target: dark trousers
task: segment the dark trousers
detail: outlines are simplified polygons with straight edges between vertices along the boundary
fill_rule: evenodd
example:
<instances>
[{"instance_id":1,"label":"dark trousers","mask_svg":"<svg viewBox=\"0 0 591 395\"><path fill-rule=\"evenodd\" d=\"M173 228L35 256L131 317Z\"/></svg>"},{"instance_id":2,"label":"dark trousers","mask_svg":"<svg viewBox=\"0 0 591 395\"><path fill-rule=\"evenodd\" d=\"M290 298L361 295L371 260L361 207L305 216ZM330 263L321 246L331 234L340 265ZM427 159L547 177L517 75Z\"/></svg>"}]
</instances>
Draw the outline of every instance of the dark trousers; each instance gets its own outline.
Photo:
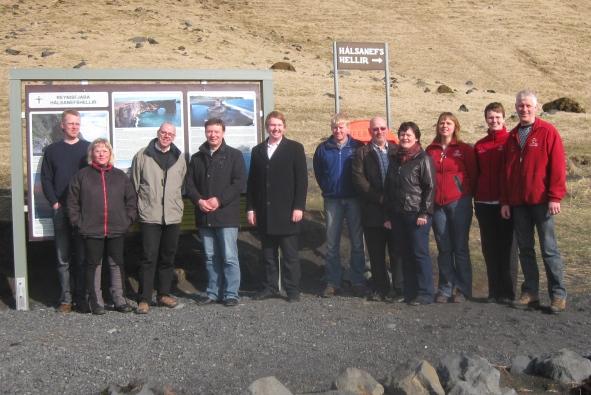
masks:
<instances>
[{"instance_id":1,"label":"dark trousers","mask_svg":"<svg viewBox=\"0 0 591 395\"><path fill-rule=\"evenodd\" d=\"M402 291L402 266L400 253L396 249L392 230L387 229L383 227L363 227L364 235L371 266L373 289L381 295L386 295L389 291L390 287L390 283L387 271L386 258L386 248L388 251L391 273L392 275L392 282L396 291Z\"/></svg>"},{"instance_id":2,"label":"dark trousers","mask_svg":"<svg viewBox=\"0 0 591 395\"><path fill-rule=\"evenodd\" d=\"M403 212L394 214L391 220L395 241L402 256L403 281L403 293L406 301L410 301L416 298L422 299L426 301L433 301L434 289L432 263L429 251L429 234L431 227L431 217L429 217L426 225L421 226L417 226L416 222L418 214L411 212Z\"/></svg>"},{"instance_id":3,"label":"dark trousers","mask_svg":"<svg viewBox=\"0 0 591 395\"><path fill-rule=\"evenodd\" d=\"M513 219L506 220L502 218L500 214L500 205L494 204L475 203L475 212L480 228L481 242L482 252L485 260L488 278L489 298L508 298L512 301L515 297L515 288L517 271L516 260L516 249L512 248L514 239L513 234Z\"/></svg>"},{"instance_id":4,"label":"dark trousers","mask_svg":"<svg viewBox=\"0 0 591 395\"><path fill-rule=\"evenodd\" d=\"M124 268L124 237L121 236L113 238L84 238L87 263L86 270L86 284L89 294L89 300L91 307L96 308L97 306L104 307L104 301L102 295L101 279L102 277L102 262L106 252L107 261L110 275L110 291L113 301L117 307L126 303L123 294Z\"/></svg>"},{"instance_id":5,"label":"dark trousers","mask_svg":"<svg viewBox=\"0 0 591 395\"><path fill-rule=\"evenodd\" d=\"M60 296L59 303L64 303L82 305L86 303L87 295L87 291L85 285L85 276L86 270L85 266L84 245L84 241L78 231L73 229L67 216L66 207L62 206L53 211L54 236L57 261L57 269L60 286Z\"/></svg>"},{"instance_id":6,"label":"dark trousers","mask_svg":"<svg viewBox=\"0 0 591 395\"><path fill-rule=\"evenodd\" d=\"M171 291L172 283L174 275L174 265L180 231L180 224L172 224L166 225L141 223L141 228L143 249L143 253L140 270L140 284L139 301L150 303L152 300L156 270L158 274L157 291L158 295L169 295Z\"/></svg>"},{"instance_id":7,"label":"dark trousers","mask_svg":"<svg viewBox=\"0 0 591 395\"><path fill-rule=\"evenodd\" d=\"M298 248L298 235L271 235L263 234L261 237L263 258L266 272L266 278L264 282L265 288L274 292L279 292L279 272L281 272L281 280L288 296L293 295L298 295L300 291L300 282L301 272ZM281 250L282 257L280 268L279 255L279 250Z\"/></svg>"}]
</instances>

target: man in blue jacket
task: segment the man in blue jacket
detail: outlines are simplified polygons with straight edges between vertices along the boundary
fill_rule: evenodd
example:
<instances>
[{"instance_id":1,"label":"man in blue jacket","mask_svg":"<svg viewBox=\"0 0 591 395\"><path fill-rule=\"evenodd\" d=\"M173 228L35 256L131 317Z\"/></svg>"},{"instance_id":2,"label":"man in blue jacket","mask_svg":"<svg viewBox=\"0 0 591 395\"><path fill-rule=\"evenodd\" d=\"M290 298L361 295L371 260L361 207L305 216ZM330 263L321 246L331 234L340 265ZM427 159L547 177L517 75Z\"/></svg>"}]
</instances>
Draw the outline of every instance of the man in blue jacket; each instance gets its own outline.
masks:
<instances>
[{"instance_id":1,"label":"man in blue jacket","mask_svg":"<svg viewBox=\"0 0 591 395\"><path fill-rule=\"evenodd\" d=\"M352 180L352 163L356 150L362 145L350 137L348 128L349 120L345 114L339 113L333 116L331 120L332 135L318 146L315 152L313 160L315 177L322 192L326 222L327 253L326 258L326 287L323 292L322 297L332 297L341 289L342 269L340 259L340 242L343 223L346 218L350 240L350 280L352 284L354 293L358 296L365 296L367 292L363 275L365 263L360 207Z\"/></svg>"}]
</instances>

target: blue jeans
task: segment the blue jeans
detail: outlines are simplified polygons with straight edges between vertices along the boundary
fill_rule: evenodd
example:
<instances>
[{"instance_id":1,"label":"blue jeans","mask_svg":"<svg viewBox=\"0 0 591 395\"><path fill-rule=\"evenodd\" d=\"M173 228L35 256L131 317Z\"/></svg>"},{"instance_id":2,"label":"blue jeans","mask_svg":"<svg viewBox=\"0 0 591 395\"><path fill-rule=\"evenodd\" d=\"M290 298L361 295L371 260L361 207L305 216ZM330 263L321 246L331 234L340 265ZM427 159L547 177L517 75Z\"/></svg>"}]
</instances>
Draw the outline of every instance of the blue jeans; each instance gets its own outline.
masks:
<instances>
[{"instance_id":1,"label":"blue jeans","mask_svg":"<svg viewBox=\"0 0 591 395\"><path fill-rule=\"evenodd\" d=\"M80 235L72 229L67 214L65 207L61 206L58 209L53 211L54 239L56 249L58 278L60 286L60 294L59 303L66 303L71 304L73 301L79 304L85 303L86 299L84 242Z\"/></svg>"},{"instance_id":2,"label":"blue jeans","mask_svg":"<svg viewBox=\"0 0 591 395\"><path fill-rule=\"evenodd\" d=\"M554 228L554 217L548 213L548 204L541 204L537 205L528 205L516 206L512 208L514 229L517 238L519 249L519 254L524 280L521 291L537 296L539 292L539 272L535 252L534 227L537 229L541 252L548 283L548 290L550 297L566 298L567 295L563 277L564 265L557 245Z\"/></svg>"},{"instance_id":3,"label":"blue jeans","mask_svg":"<svg viewBox=\"0 0 591 395\"><path fill-rule=\"evenodd\" d=\"M472 270L469 249L469 234L473 213L471 196L466 196L458 200L443 206L436 205L433 217L433 229L438 251L438 257L439 279L438 292L445 296L450 297L454 288L458 289L464 296L471 297L472 293Z\"/></svg>"},{"instance_id":4,"label":"blue jeans","mask_svg":"<svg viewBox=\"0 0 591 395\"><path fill-rule=\"evenodd\" d=\"M240 269L237 244L238 227L215 227L211 228L201 227L199 230L203 243L206 259L206 268L208 275L207 296L213 300L226 300L231 298L238 299L238 293L240 285Z\"/></svg>"},{"instance_id":5,"label":"blue jeans","mask_svg":"<svg viewBox=\"0 0 591 395\"><path fill-rule=\"evenodd\" d=\"M431 226L431 218L428 216L427 224L420 226L416 225L418 214L414 212L402 212L394 214L391 220L395 243L402 257L403 291L405 301L409 302L415 299L419 299L425 302L432 302L434 292L432 263L429 251L429 234Z\"/></svg>"},{"instance_id":6,"label":"blue jeans","mask_svg":"<svg viewBox=\"0 0 591 395\"><path fill-rule=\"evenodd\" d=\"M326 267L326 283L340 289L342 276L342 270L340 258L340 242L343 222L346 218L349 233L350 243L350 280L353 285L362 285L366 282L363 275L365 267L365 261L363 241L363 232L361 222L361 212L359 203L356 198L338 199L324 198L324 210L326 218L326 234L327 244Z\"/></svg>"}]
</instances>

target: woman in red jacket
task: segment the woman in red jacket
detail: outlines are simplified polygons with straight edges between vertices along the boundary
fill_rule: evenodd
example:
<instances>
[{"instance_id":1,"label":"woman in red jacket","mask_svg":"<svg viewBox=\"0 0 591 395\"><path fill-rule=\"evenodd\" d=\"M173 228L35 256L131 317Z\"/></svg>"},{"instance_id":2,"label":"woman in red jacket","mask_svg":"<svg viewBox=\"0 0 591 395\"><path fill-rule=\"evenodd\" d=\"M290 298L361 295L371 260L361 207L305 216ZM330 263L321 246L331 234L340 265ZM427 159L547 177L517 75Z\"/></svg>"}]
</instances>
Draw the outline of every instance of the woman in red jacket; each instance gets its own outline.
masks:
<instances>
[{"instance_id":1,"label":"woman in red jacket","mask_svg":"<svg viewBox=\"0 0 591 395\"><path fill-rule=\"evenodd\" d=\"M487 105L484 111L485 120L488 126L487 136L479 140L474 146L478 167L477 187L474 196L476 216L479 222L482 252L485 260L488 279L488 301L506 304L510 303L515 297L515 287L517 263L516 250L512 254L513 234L513 224L512 219L504 219L501 215L501 182L503 175L505 144L509 135L504 122L505 111L501 103L494 102Z\"/></svg>"},{"instance_id":2,"label":"woman in red jacket","mask_svg":"<svg viewBox=\"0 0 591 395\"><path fill-rule=\"evenodd\" d=\"M451 112L444 112L439 115L436 127L436 137L426 150L432 158L436 168L436 183L435 208L433 216L433 229L439 253L438 258L439 278L438 291L435 299L436 303L447 303L450 299L457 304L472 296L472 271L468 244L469 240L469 231L473 214L472 198L477 176L477 166L473 148L460 140L460 125L458 120Z\"/></svg>"}]
</instances>

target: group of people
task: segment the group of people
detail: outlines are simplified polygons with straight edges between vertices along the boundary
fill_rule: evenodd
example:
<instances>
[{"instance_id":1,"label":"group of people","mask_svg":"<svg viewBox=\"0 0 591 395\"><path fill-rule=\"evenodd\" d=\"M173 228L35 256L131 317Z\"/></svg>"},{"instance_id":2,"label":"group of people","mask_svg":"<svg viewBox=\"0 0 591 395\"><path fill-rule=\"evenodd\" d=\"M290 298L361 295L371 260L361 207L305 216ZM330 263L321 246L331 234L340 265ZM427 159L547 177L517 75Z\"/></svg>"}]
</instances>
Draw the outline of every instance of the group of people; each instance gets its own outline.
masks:
<instances>
[{"instance_id":1,"label":"group of people","mask_svg":"<svg viewBox=\"0 0 591 395\"><path fill-rule=\"evenodd\" d=\"M503 106L499 103L489 103L484 112L489 133L472 147L461 140L459 120L449 111L439 115L433 141L423 150L419 127L413 122L402 122L396 136L390 135L386 121L380 117L371 118L369 129L371 140L366 146L350 137L348 117L340 112L331 119L332 135L317 147L313 160L314 173L323 195L326 226L325 298L343 291L340 243L343 224L347 223L351 250L349 278L354 294L374 300L396 297L411 305L460 302L472 296L472 271L468 242L474 204L489 281L489 300L521 307L539 307L539 276L534 247L534 227L538 230L553 312L563 311L566 305L562 260L556 244L553 216L560 212L560 202L566 193L565 156L561 138L553 125L537 117L537 98L531 91L521 91L516 98L516 109L521 122L509 133L505 127ZM103 259L109 267L111 295L115 310L125 313L133 310L124 295L124 236L132 223L138 219L143 243L136 313L147 314L152 306L156 278L156 304L173 309L179 303L171 293L175 258L183 212L183 193L195 206L195 220L202 241L208 278L205 298L199 301L200 305L221 303L229 307L239 305L240 271L237 243L242 194L246 189L246 219L259 233L264 266L263 289L253 297L258 300L280 296L283 288L290 303L300 300L300 270L298 238L305 208L308 185L306 158L303 145L284 136L288 125L284 113L272 110L265 119L267 138L252 149L248 177L242 153L225 143L225 123L216 117L205 121L205 141L188 162L175 144L176 126L166 122L159 127L156 137L137 153L132 162L131 177L114 167L113 149L107 139L98 139L90 143L80 139L80 113L69 109L62 114L63 140L46 147L41 172L43 191L52 207L59 278L61 290L58 312L69 313L73 308L81 312L105 313L101 282ZM511 249L515 231L524 278L520 298L516 299L511 268ZM428 243L431 226L437 243L439 280L436 291ZM364 278L366 245L371 267L371 287Z\"/></svg>"},{"instance_id":2,"label":"group of people","mask_svg":"<svg viewBox=\"0 0 591 395\"><path fill-rule=\"evenodd\" d=\"M419 127L413 122L401 122L396 138L389 135L386 121L379 116L370 120L369 129L371 140L366 146L355 141L349 136L347 116L337 113L331 120L332 135L318 146L314 155L314 173L323 195L326 224L326 285L321 296L330 297L342 291L342 268L339 254L342 225L346 220L350 242L350 282L354 294L365 296L372 300L399 299L411 305L454 302L459 304L472 296L472 269L469 247L469 235L474 210L479 223L482 249L488 276L488 301L524 308L539 307L539 275L534 246L534 229L537 230L547 279L552 313L566 309L566 291L564 283L564 266L556 242L553 216L560 213L560 202L566 193L566 158L560 135L554 126L536 116L539 101L531 90L517 93L515 107L520 122L510 133L505 126L505 111L501 103L491 103L483 110L488 133L473 146L462 141L460 123L454 114L445 111L438 116L433 140L423 149ZM514 233L524 278L519 299L515 294L516 275L512 263ZM438 283L435 289L429 246L429 235L432 226L437 248ZM371 267L371 286L367 288L364 276L364 240ZM386 261L386 251L389 256L389 275Z\"/></svg>"}]
</instances>

